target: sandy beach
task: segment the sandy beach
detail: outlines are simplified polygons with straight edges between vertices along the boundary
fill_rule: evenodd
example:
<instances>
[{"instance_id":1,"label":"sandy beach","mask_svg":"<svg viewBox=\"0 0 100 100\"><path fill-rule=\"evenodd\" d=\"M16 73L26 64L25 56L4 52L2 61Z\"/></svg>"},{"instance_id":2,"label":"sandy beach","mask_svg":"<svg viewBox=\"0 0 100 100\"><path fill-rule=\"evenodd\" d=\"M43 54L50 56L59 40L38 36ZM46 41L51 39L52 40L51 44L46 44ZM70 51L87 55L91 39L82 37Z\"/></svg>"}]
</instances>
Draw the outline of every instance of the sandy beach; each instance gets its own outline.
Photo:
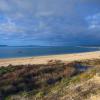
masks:
<instances>
[{"instance_id":1,"label":"sandy beach","mask_svg":"<svg viewBox=\"0 0 100 100\"><path fill-rule=\"evenodd\" d=\"M0 59L0 66L8 66L10 64L14 65L18 65L33 64L45 64L50 60L61 60L65 62L68 62L78 60L94 59L100 59L100 51L95 51L97 52L92 52L80 53L68 54L54 55L44 56L32 57L18 58L14 58L4 59Z\"/></svg>"}]
</instances>

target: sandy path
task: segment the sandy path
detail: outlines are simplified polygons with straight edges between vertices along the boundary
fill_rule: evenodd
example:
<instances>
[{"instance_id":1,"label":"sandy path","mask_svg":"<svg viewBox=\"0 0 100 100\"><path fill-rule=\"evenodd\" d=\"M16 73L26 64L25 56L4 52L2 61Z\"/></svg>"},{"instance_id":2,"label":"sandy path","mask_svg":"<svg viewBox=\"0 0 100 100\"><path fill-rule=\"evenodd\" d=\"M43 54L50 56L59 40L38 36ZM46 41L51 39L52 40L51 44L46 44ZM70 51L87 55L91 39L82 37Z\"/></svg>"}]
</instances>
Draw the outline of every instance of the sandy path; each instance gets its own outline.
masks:
<instances>
[{"instance_id":1,"label":"sandy path","mask_svg":"<svg viewBox=\"0 0 100 100\"><path fill-rule=\"evenodd\" d=\"M0 59L0 66L6 66L10 64L14 65L27 64L46 64L49 60L53 59L51 60L55 60L70 61L78 60L93 59L99 59L100 57L100 51L95 51L97 52L91 52L83 53L69 54L56 55L46 56L31 57L22 58L18 58L4 59Z\"/></svg>"}]
</instances>

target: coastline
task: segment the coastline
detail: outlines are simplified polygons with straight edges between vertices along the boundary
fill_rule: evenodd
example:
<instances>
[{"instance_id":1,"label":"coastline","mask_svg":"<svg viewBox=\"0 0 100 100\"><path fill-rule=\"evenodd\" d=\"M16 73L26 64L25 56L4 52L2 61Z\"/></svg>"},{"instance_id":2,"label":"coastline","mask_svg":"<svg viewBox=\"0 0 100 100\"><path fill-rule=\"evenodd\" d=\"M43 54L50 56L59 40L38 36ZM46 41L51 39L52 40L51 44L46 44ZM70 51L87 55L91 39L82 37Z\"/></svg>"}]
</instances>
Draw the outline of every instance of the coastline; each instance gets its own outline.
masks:
<instances>
[{"instance_id":1,"label":"coastline","mask_svg":"<svg viewBox=\"0 0 100 100\"><path fill-rule=\"evenodd\" d=\"M66 54L52 55L45 56L41 56L27 57L18 58L14 58L0 59L0 66L8 66L10 64L14 65L18 65L33 64L45 64L50 60L61 60L65 62L68 62L78 60L94 59L100 59L100 51L93 51L95 52L90 52L80 53Z\"/></svg>"}]
</instances>

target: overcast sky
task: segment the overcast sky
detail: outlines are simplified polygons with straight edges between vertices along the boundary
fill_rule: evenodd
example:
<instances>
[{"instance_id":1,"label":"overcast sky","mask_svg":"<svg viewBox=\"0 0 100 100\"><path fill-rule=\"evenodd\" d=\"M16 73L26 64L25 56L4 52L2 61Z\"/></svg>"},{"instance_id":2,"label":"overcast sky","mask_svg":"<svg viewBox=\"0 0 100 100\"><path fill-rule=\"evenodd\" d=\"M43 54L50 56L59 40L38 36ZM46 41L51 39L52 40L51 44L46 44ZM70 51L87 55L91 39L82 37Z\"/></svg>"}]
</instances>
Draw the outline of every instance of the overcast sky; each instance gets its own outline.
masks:
<instances>
[{"instance_id":1,"label":"overcast sky","mask_svg":"<svg viewBox=\"0 0 100 100\"><path fill-rule=\"evenodd\" d=\"M100 38L100 0L0 0L0 44L17 45L64 45L80 43L90 43L99 42Z\"/></svg>"}]
</instances>

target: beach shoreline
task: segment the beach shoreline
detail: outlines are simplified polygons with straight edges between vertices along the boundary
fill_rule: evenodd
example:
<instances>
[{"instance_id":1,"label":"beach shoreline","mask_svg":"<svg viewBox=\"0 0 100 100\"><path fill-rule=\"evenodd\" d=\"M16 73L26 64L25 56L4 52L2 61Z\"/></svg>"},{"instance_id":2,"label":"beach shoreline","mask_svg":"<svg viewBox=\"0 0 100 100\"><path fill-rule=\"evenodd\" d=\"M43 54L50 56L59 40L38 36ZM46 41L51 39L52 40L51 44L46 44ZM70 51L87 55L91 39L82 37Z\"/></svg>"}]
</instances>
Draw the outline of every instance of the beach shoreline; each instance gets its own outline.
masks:
<instances>
[{"instance_id":1,"label":"beach shoreline","mask_svg":"<svg viewBox=\"0 0 100 100\"><path fill-rule=\"evenodd\" d=\"M40 56L26 57L16 58L12 58L0 59L0 67L3 66L8 66L9 64L14 65L19 65L34 64L47 64L48 61L53 60L60 60L66 62L74 61L79 60L94 59L100 59L100 51L93 51L95 52L91 52L79 53L65 54L54 55Z\"/></svg>"}]
</instances>

